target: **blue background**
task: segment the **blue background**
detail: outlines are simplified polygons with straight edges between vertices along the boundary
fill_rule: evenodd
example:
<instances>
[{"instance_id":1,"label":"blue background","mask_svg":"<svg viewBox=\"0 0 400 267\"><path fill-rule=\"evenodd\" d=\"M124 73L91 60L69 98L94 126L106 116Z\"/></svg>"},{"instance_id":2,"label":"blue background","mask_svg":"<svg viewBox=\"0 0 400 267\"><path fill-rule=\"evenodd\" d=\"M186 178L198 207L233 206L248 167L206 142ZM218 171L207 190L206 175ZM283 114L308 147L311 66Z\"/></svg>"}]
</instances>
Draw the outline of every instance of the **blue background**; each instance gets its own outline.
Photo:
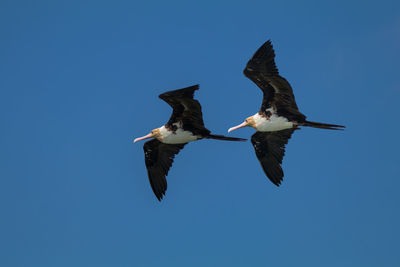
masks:
<instances>
[{"instance_id":1,"label":"blue background","mask_svg":"<svg viewBox=\"0 0 400 267\"><path fill-rule=\"evenodd\" d=\"M0 256L0 266L364 266L400 266L399 165L399 121L400 1L393 1L105 1L4 1L0 3ZM273 40L279 72L291 82L300 109L310 120L347 125L345 132L326 131L308 128L297 131L289 142L284 160L285 180L280 188L275 187L263 174L250 143L235 143L205 140L189 144L177 157L168 177L168 190L164 202L158 203L151 190L144 163L143 142L132 144L132 140L164 124L170 116L171 108L157 97L162 92L201 83L196 98L202 103L205 125L216 134L226 134L227 129L257 112L261 103L261 91L241 74L244 66L259 46L268 39ZM230 136L250 137L254 129L240 129Z\"/></svg>"}]
</instances>

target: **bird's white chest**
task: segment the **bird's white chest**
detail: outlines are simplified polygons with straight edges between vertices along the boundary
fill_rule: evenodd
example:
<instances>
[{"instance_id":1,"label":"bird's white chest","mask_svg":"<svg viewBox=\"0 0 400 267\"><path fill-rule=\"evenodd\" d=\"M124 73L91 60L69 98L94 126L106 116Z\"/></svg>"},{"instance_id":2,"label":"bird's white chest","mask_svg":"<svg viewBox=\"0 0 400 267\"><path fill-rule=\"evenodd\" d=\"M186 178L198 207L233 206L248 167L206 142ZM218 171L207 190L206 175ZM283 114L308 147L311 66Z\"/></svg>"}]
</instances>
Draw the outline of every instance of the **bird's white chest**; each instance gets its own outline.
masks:
<instances>
[{"instance_id":1,"label":"bird's white chest","mask_svg":"<svg viewBox=\"0 0 400 267\"><path fill-rule=\"evenodd\" d=\"M199 138L191 133L191 132L183 130L179 125L175 125L179 127L178 128L175 132L169 130L164 126L163 125L160 129L161 138L161 142L168 144L179 144L186 143L197 140Z\"/></svg>"},{"instance_id":2,"label":"bird's white chest","mask_svg":"<svg viewBox=\"0 0 400 267\"><path fill-rule=\"evenodd\" d=\"M293 127L293 123L287 120L287 118L283 117L277 115L272 108L268 110L273 114L268 118L263 117L257 113L253 117L255 123L255 127L257 131L266 132L278 131L291 128Z\"/></svg>"}]
</instances>

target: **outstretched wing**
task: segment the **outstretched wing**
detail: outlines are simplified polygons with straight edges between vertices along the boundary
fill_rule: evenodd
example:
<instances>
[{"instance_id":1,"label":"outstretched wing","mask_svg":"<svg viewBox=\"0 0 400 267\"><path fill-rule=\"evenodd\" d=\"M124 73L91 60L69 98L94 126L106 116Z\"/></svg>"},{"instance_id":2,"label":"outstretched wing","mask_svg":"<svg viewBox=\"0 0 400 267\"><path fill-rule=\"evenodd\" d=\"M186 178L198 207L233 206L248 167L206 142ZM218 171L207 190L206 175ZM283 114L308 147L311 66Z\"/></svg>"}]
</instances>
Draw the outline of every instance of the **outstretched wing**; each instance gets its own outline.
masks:
<instances>
[{"instance_id":1,"label":"outstretched wing","mask_svg":"<svg viewBox=\"0 0 400 267\"><path fill-rule=\"evenodd\" d=\"M270 39L259 48L247 64L244 70L244 75L255 83L263 92L263 100L260 112L264 113L266 109L273 107L277 108L277 112L280 116L284 116L290 120L305 120L305 117L298 109L292 89L288 81L284 78L280 76L275 63L275 53Z\"/></svg>"},{"instance_id":2,"label":"outstretched wing","mask_svg":"<svg viewBox=\"0 0 400 267\"><path fill-rule=\"evenodd\" d=\"M192 131L193 133L206 135L210 132L205 128L202 116L201 105L197 100L193 99L194 91L199 90L199 85L195 85L185 88L171 91L163 93L159 97L170 105L173 109L172 115L166 125L167 128L174 130L174 123L181 123L184 130Z\"/></svg>"},{"instance_id":3,"label":"outstretched wing","mask_svg":"<svg viewBox=\"0 0 400 267\"><path fill-rule=\"evenodd\" d=\"M143 145L145 156L145 162L148 173L149 180L153 191L158 200L161 201L167 189L167 184L166 177L170 168L172 165L175 156L186 144L166 144L162 143L156 139L152 140L148 141Z\"/></svg>"},{"instance_id":4,"label":"outstretched wing","mask_svg":"<svg viewBox=\"0 0 400 267\"><path fill-rule=\"evenodd\" d=\"M285 152L285 146L290 138L295 129L288 129L275 132L257 132L251 136L251 141L255 150L256 155L264 171L267 176L275 185L279 186L283 178L284 174L281 165Z\"/></svg>"}]
</instances>

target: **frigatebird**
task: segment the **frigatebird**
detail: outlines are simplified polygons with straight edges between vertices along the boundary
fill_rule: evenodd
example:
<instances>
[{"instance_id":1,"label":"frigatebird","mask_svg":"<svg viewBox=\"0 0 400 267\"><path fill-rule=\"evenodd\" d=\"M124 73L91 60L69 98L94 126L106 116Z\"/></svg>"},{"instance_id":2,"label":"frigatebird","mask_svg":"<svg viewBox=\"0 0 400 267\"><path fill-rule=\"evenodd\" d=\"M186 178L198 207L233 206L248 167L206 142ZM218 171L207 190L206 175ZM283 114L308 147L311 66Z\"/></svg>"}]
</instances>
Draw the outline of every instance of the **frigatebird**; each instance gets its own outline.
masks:
<instances>
[{"instance_id":1,"label":"frigatebird","mask_svg":"<svg viewBox=\"0 0 400 267\"><path fill-rule=\"evenodd\" d=\"M168 103L173 109L172 114L168 122L164 125L151 131L148 135L135 139L134 142L150 138L155 138L145 143L143 147L145 156L145 162L151 187L156 197L160 202L165 194L167 187L166 177L176 155L187 143L201 139L211 139L231 141L245 141L248 139L237 138L211 134L210 130L205 128L202 116L201 106L199 102L193 98L195 91L199 89L199 85L195 85L186 88L165 92L158 97Z\"/></svg>"},{"instance_id":2,"label":"frigatebird","mask_svg":"<svg viewBox=\"0 0 400 267\"><path fill-rule=\"evenodd\" d=\"M244 70L244 75L256 84L263 91L263 99L261 109L254 115L248 118L241 124L229 129L228 132L247 126L252 127L258 131L252 135L251 140L257 157L266 175L276 186L280 185L284 175L281 165L285 150L285 146L295 130L302 126L306 126L323 129L336 130L341 130L346 126L324 123L314 122L306 120L306 116L299 111L292 89L288 81L284 77L280 76L275 63L275 53L271 41L269 40L260 47L249 61Z\"/></svg>"}]
</instances>

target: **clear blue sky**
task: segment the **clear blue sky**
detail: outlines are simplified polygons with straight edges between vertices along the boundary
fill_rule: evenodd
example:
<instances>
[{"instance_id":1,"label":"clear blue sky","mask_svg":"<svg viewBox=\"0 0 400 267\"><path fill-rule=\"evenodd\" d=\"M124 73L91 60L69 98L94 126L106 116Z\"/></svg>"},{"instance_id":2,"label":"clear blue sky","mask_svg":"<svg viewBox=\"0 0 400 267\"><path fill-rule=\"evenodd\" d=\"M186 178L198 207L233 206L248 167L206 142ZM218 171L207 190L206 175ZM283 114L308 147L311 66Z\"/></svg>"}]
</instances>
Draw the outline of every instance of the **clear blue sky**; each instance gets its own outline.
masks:
<instances>
[{"instance_id":1,"label":"clear blue sky","mask_svg":"<svg viewBox=\"0 0 400 267\"><path fill-rule=\"evenodd\" d=\"M37 266L175 266L400 266L399 123L400 1L218 1L21 1L2 0L0 8L0 267ZM132 140L165 123L170 115L170 107L156 97L162 92L199 83L201 87L195 96L202 103L205 125L214 132L221 134L257 111L261 103L261 91L241 74L245 64L259 46L268 39L272 40L277 56L276 61L281 74L291 82L300 109L310 120L347 125L346 132L305 129L296 132L289 143L284 161L285 180L279 189L264 176L250 143L233 143L204 140L187 145L177 157L168 177L169 187L164 202L158 203L151 190L144 165L143 143L132 144ZM253 129L236 130L235 136L250 138Z\"/></svg>"}]
</instances>

